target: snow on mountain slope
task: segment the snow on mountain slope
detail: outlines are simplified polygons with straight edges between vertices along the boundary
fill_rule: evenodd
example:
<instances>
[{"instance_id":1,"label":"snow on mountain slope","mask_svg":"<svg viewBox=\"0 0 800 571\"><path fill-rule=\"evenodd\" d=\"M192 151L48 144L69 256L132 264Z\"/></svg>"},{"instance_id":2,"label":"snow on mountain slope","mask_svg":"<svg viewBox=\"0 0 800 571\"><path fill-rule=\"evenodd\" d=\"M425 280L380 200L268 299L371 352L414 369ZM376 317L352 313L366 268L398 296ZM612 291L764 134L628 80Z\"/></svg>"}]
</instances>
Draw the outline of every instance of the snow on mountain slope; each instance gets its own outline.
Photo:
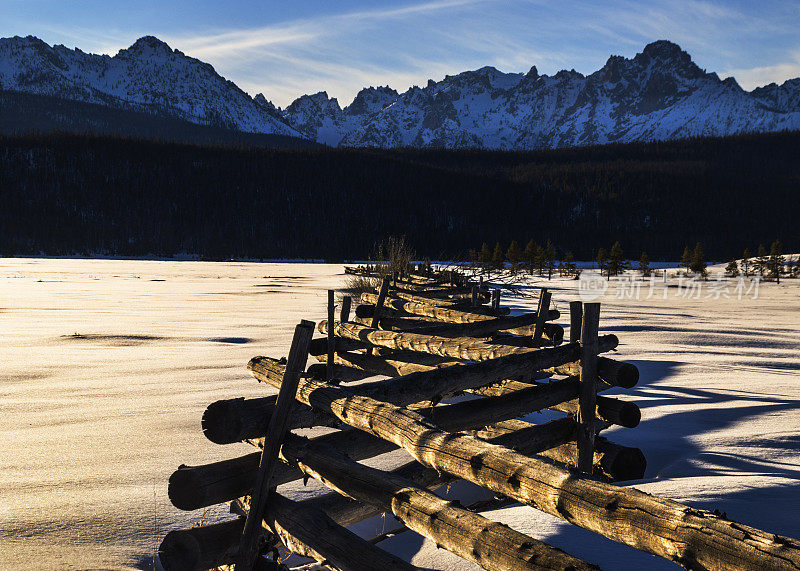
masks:
<instances>
[{"instance_id":1,"label":"snow on mountain slope","mask_svg":"<svg viewBox=\"0 0 800 571\"><path fill-rule=\"evenodd\" d=\"M468 71L398 93L387 86L363 88L351 104L343 108L324 91L300 97L284 110L277 109L260 93L253 98L217 74L210 65L180 53L154 37L145 37L113 57L92 55L60 46L51 47L35 37L0 39L0 89L37 93L113 106L173 114L193 122L225 126L242 131L302 136L328 145L389 148L401 146L463 148L530 149L755 132L800 129L800 78L744 92L732 77L724 80L699 68L677 44L661 40L648 45L632 59L612 55L601 69L587 76L565 69L552 76L540 75L534 65L528 73L503 73L490 66Z\"/></svg>"},{"instance_id":2,"label":"snow on mountain slope","mask_svg":"<svg viewBox=\"0 0 800 571\"><path fill-rule=\"evenodd\" d=\"M89 54L59 45L51 47L36 37L0 39L0 88L55 96L67 99L173 115L196 123L222 126L247 132L268 133L295 136L300 135L281 118L274 106L263 98L254 100L234 84L218 75L211 65L186 56L154 37L144 37L112 57Z\"/></svg>"}]
</instances>

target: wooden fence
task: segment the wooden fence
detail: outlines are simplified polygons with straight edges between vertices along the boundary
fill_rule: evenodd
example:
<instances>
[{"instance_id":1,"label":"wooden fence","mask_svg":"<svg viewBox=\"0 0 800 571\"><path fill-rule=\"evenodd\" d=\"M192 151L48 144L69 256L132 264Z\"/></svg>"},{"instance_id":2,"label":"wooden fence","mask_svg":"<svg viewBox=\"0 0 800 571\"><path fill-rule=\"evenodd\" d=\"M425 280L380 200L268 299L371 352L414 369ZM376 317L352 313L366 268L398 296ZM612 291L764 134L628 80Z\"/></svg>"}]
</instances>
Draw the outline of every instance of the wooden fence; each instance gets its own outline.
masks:
<instances>
[{"instance_id":1,"label":"wooden fence","mask_svg":"<svg viewBox=\"0 0 800 571\"><path fill-rule=\"evenodd\" d=\"M570 302L568 342L548 290L541 289L537 312L512 317L500 304L499 289L469 282L457 272L437 273L426 267L414 273L383 277L374 293L363 293L360 305L351 312L351 299L344 296L337 321L333 291L329 292L327 319L316 325L323 337L313 340L314 324L305 320L297 326L287 360L256 356L246 365L255 379L280 390L277 396L227 399L210 404L202 418L203 432L214 443L250 442L256 452L206 465L179 467L170 478L168 492L174 506L192 511L228 501L237 519L168 533L158 550L165 569L208 569L233 564L238 569L280 569L275 548L281 546L340 570L416 568L376 546L381 536L367 541L345 527L384 512L443 548L486 569L590 569L596 566L476 513L488 505L468 506L442 499L431 490L455 480L466 480L497 494L489 505L522 503L614 540L694 569L800 569L800 543L734 522L723 516L614 484L644 477L646 462L641 450L616 444L597 433L612 425L635 428L641 416L636 404L599 394L611 387L631 388L639 381L637 367L604 356L619 344L616 335L599 335L600 304ZM276 486L313 477L331 490L308 500L292 501L276 491ZM384 472L358 462L400 448L409 453L408 463ZM542 408L560 411L564 416L538 425L518 419ZM291 430L324 425L337 430L312 438L299 437ZM448 401L467 392L472 398ZM348 271L368 275L372 268ZM378 374L389 379L363 381ZM306 366L309 354L319 362Z\"/></svg>"}]
</instances>

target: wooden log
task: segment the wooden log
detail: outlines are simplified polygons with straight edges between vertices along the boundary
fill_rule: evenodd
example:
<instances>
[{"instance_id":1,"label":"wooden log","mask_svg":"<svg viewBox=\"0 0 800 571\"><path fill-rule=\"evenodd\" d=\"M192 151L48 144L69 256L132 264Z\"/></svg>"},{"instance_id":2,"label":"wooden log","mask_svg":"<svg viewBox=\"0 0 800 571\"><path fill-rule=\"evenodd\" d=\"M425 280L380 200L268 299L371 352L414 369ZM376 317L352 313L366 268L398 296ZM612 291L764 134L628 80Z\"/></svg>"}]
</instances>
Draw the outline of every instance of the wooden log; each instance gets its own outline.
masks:
<instances>
[{"instance_id":1,"label":"wooden log","mask_svg":"<svg viewBox=\"0 0 800 571\"><path fill-rule=\"evenodd\" d=\"M360 571L364 569L382 569L398 571L409 571L421 569L377 547L333 521L327 514L310 506L291 500L279 494L273 494L262 524L278 536L283 544L293 552L331 565L343 571Z\"/></svg>"},{"instance_id":2,"label":"wooden log","mask_svg":"<svg viewBox=\"0 0 800 571\"><path fill-rule=\"evenodd\" d=\"M360 386L359 390L365 394L369 393L374 398L394 403L407 404L429 400L441 400L457 392L490 384L506 379L522 379L529 378L540 370L576 360L580 353L580 346L576 344L566 344L555 348L538 349L519 354L514 354L479 362L459 365L455 367L445 367ZM248 368L256 379L276 386L280 383L274 372L274 360L264 357L254 357L248 364ZM600 351L607 351L616 347L618 341L615 335L604 335L599 340Z\"/></svg>"},{"instance_id":3,"label":"wooden log","mask_svg":"<svg viewBox=\"0 0 800 571\"><path fill-rule=\"evenodd\" d=\"M536 322L533 337L534 346L540 346L543 339L545 321L545 317L549 310L551 295L546 288L541 288ZM562 340L563 338L563 331L562 333Z\"/></svg>"},{"instance_id":4,"label":"wooden log","mask_svg":"<svg viewBox=\"0 0 800 571\"><path fill-rule=\"evenodd\" d=\"M376 328L379 320L381 311L382 311L389 288L390 280L390 276L386 275L383 279L378 298L375 305L375 309L371 324L371 328ZM372 354L374 350L372 346L368 346L366 353ZM329 333L329 337L333 334Z\"/></svg>"},{"instance_id":5,"label":"wooden log","mask_svg":"<svg viewBox=\"0 0 800 571\"><path fill-rule=\"evenodd\" d=\"M358 395L341 387L335 387L321 381L307 380L298 390L298 400L332 413L351 426L393 442L407 451L419 462L434 469L446 472L512 498L616 541L679 563L685 566L715 569L753 568L800 569L800 542L779 537L726 519L708 511L698 510L674 501L651 496L633 488L621 488L578 473L571 472L549 461L527 457L503 447L487 443L469 435L448 433L415 412Z\"/></svg>"},{"instance_id":6,"label":"wooden log","mask_svg":"<svg viewBox=\"0 0 800 571\"><path fill-rule=\"evenodd\" d=\"M314 323L303 319L296 327L279 392L267 430L267 437L260 461L251 499L251 511L246 518L236 562L237 571L250 571L258 555L258 539L270 494L271 480L278 462L279 449L289 428L290 417L289 412L295 400L295 396L308 356L308 347L314 331Z\"/></svg>"},{"instance_id":7,"label":"wooden log","mask_svg":"<svg viewBox=\"0 0 800 571\"><path fill-rule=\"evenodd\" d=\"M641 419L641 412L639 408L635 403L598 395L596 400L595 415L600 420L628 428L635 428L639 423ZM556 410L575 416L577 416L579 408L579 404L577 400L573 400L550 407Z\"/></svg>"},{"instance_id":8,"label":"wooden log","mask_svg":"<svg viewBox=\"0 0 800 571\"><path fill-rule=\"evenodd\" d=\"M241 398L220 400L209 405L203 415L201 424L205 436L211 441L217 444L228 444L262 436L266 433L267 421L275 406L276 396L247 399ZM306 428L316 426L331 426L333 419L329 416L299 403L290 410L290 427L295 428ZM320 378L326 378L323 374Z\"/></svg>"},{"instance_id":9,"label":"wooden log","mask_svg":"<svg viewBox=\"0 0 800 571\"><path fill-rule=\"evenodd\" d=\"M316 378L328 378L329 372L335 384L342 382L350 382L359 381L375 375L367 371L344 366L337 364L338 359L335 355L333 365L329 365L326 358L322 359L322 362L308 366L306 373L310 376Z\"/></svg>"},{"instance_id":10,"label":"wooden log","mask_svg":"<svg viewBox=\"0 0 800 571\"><path fill-rule=\"evenodd\" d=\"M593 470L593 475L601 477L612 482L620 482L640 479L644 477L647 463L644 455L640 449L616 444L601 436L597 436L595 442ZM575 466L575 461L577 457L577 447L575 442L570 442L542 451L540 455L570 466Z\"/></svg>"},{"instance_id":11,"label":"wooden log","mask_svg":"<svg viewBox=\"0 0 800 571\"><path fill-rule=\"evenodd\" d=\"M577 450L578 456L577 464L579 470L591 474L593 463L595 431L595 411L597 404L597 364L598 352L597 347L600 307L599 303L584 303L581 331L581 346L582 350L580 380L580 392L577 418L578 426Z\"/></svg>"},{"instance_id":12,"label":"wooden log","mask_svg":"<svg viewBox=\"0 0 800 571\"><path fill-rule=\"evenodd\" d=\"M355 351L368 349L369 345L355 340L343 338L338 338L336 344L337 350L342 352L347 351ZM322 355L326 355L328 351L328 341L326 337L321 338L312 339L309 345L309 354L315 357Z\"/></svg>"},{"instance_id":13,"label":"wooden log","mask_svg":"<svg viewBox=\"0 0 800 571\"><path fill-rule=\"evenodd\" d=\"M486 569L589 569L593 567L580 560L542 542L471 512L441 498L410 480L353 461L333 448L292 437L283 446L282 455L285 460L339 493L390 512L401 519L405 525L459 556Z\"/></svg>"},{"instance_id":14,"label":"wooden log","mask_svg":"<svg viewBox=\"0 0 800 571\"><path fill-rule=\"evenodd\" d=\"M170 531L160 543L158 551L160 561L165 571L202 571L219 567L233 563L237 554L239 541L244 525L244 519L238 518L233 520L187 529Z\"/></svg>"},{"instance_id":15,"label":"wooden log","mask_svg":"<svg viewBox=\"0 0 800 571\"><path fill-rule=\"evenodd\" d=\"M473 337L484 336L503 331L510 331L514 333L518 330L527 332L527 326L537 323L539 317L535 312L513 317L502 317L458 324L429 322L417 323L417 328L409 331L414 332L452 337L467 336ZM554 310L549 312L543 319L544 321L557 319L560 313ZM563 341L563 328L560 335Z\"/></svg>"},{"instance_id":16,"label":"wooden log","mask_svg":"<svg viewBox=\"0 0 800 571\"><path fill-rule=\"evenodd\" d=\"M386 303L392 308L406 313L453 323L465 323L489 319L498 315L507 315L511 312L509 308L500 308L499 312L494 312L491 308L477 307L459 309L451 307L441 306L395 298L388 298ZM367 304L374 304L377 300L376 294L364 293L361 297L361 301Z\"/></svg>"},{"instance_id":17,"label":"wooden log","mask_svg":"<svg viewBox=\"0 0 800 571\"><path fill-rule=\"evenodd\" d=\"M257 453L194 467L182 466L170 476L167 494L174 506L184 510L192 510L234 499L249 494L252 488L261 454ZM573 379L542 385L526 385L522 390L507 393L499 398L479 399L434 407L425 412L440 425L450 430L463 430L485 426L491 423L506 420L544 408L561 399L576 397L578 389L577 381ZM355 460L368 458L394 449L394 445L383 440L356 430L346 430L318 437L321 441L337 448ZM298 479L302 475L280 465L272 476L273 485L279 485Z\"/></svg>"},{"instance_id":18,"label":"wooden log","mask_svg":"<svg viewBox=\"0 0 800 571\"><path fill-rule=\"evenodd\" d=\"M481 340L467 337L458 337L452 338L414 333L379 330L352 323L334 323L334 330L337 336L368 343L375 346L399 350L407 350L453 358L477 361L488 360L515 354L524 354L536 350L536 348L524 347L486 343ZM327 332L329 322L325 320L320 322L319 327L320 331Z\"/></svg>"},{"instance_id":19,"label":"wooden log","mask_svg":"<svg viewBox=\"0 0 800 571\"><path fill-rule=\"evenodd\" d=\"M629 388L635 387L639 380L639 372L637 367L630 363L620 362L610 358L599 356L597 366L598 378L608 385ZM552 374L558 374L571 376L580 374L580 362L574 362L557 367L552 370Z\"/></svg>"}]
</instances>

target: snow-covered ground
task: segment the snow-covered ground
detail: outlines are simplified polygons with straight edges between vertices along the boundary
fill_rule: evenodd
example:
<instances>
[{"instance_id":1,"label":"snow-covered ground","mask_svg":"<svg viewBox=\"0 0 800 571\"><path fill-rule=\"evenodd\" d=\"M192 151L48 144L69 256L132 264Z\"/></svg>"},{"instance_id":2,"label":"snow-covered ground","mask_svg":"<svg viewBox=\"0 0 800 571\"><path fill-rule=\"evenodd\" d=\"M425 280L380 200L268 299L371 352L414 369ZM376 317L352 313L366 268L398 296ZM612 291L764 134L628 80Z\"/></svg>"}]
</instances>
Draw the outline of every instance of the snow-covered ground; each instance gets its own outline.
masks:
<instances>
[{"instance_id":1,"label":"snow-covered ground","mask_svg":"<svg viewBox=\"0 0 800 571\"><path fill-rule=\"evenodd\" d=\"M155 547L168 530L198 522L203 512L181 512L170 505L166 495L167 478L180 463L197 464L248 453L248 445L217 446L205 440L200 429L201 412L215 399L261 395L269 390L250 379L244 365L255 354L286 355L293 327L301 318L322 319L325 313L326 289L342 285L341 265L104 260L4 259L0 260L0 500L0 569L152 568ZM641 447L649 461L645 480L631 483L648 492L726 512L730 518L781 534L800 538L800 305L800 281L767 283L739 297L735 285L705 283L699 292L680 286L672 276L665 291L659 279L652 296L646 283L632 299L616 297L636 292L629 284L612 281L602 301L601 329L621 337L617 358L637 363L643 376L635 389L617 392L640 404L643 420L637 429L612 429L605 434L618 443ZM485 514L609 569L673 567L669 564L519 505ZM467 569L472 567L411 532L382 542L380 546L411 558L416 564L444 569ZM577 281L556 279L548 283L557 308L567 314L567 302L577 298ZM357 527L367 537L395 526L393 518L376 518ZM319 489L312 484L282 487L285 494L299 499ZM481 496L477 490L461 484L449 490L466 501ZM536 299L508 299L515 309L534 309ZM400 460L397 453L371 462L388 467ZM227 516L223 507L207 513L206 521Z\"/></svg>"}]
</instances>

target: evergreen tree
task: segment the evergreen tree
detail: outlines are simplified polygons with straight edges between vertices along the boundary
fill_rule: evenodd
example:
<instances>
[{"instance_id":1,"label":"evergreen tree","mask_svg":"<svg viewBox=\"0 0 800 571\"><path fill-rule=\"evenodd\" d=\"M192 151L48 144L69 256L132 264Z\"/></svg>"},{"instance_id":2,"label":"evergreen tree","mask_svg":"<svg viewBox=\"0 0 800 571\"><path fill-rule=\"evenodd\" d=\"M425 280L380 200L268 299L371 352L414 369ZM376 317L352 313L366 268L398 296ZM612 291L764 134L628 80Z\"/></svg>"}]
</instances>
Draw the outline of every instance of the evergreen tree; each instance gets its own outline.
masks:
<instances>
[{"instance_id":1,"label":"evergreen tree","mask_svg":"<svg viewBox=\"0 0 800 571\"><path fill-rule=\"evenodd\" d=\"M643 251L639 261L639 265L638 270L642 275L644 277L650 277L652 272L647 254Z\"/></svg>"},{"instance_id":2,"label":"evergreen tree","mask_svg":"<svg viewBox=\"0 0 800 571\"><path fill-rule=\"evenodd\" d=\"M698 242L692 254L690 266L690 270L702 277L707 277L707 265L704 258L704 253L700 242Z\"/></svg>"},{"instance_id":3,"label":"evergreen tree","mask_svg":"<svg viewBox=\"0 0 800 571\"><path fill-rule=\"evenodd\" d=\"M523 253L523 258L529 272L532 274L534 269L536 265L536 255L538 247L534 239L531 239L527 244Z\"/></svg>"},{"instance_id":4,"label":"evergreen tree","mask_svg":"<svg viewBox=\"0 0 800 571\"><path fill-rule=\"evenodd\" d=\"M544 271L546 257L545 248L541 246L537 245L535 255L535 265L539 274L539 275L543 275Z\"/></svg>"},{"instance_id":5,"label":"evergreen tree","mask_svg":"<svg viewBox=\"0 0 800 571\"><path fill-rule=\"evenodd\" d=\"M522 261L523 257L523 252L516 240L513 240L510 245L506 253L506 259L511 265L513 270L515 270L518 264Z\"/></svg>"},{"instance_id":6,"label":"evergreen tree","mask_svg":"<svg viewBox=\"0 0 800 571\"><path fill-rule=\"evenodd\" d=\"M742 264L742 269L743 273L746 277L750 276L750 271L752 264L750 260L752 256L749 248L745 248L743 253Z\"/></svg>"},{"instance_id":7,"label":"evergreen tree","mask_svg":"<svg viewBox=\"0 0 800 571\"><path fill-rule=\"evenodd\" d=\"M564 270L566 275L569 276L573 275L575 272L577 267L575 262L573 252L569 251L565 253L563 262Z\"/></svg>"},{"instance_id":8,"label":"evergreen tree","mask_svg":"<svg viewBox=\"0 0 800 571\"><path fill-rule=\"evenodd\" d=\"M489 267L492 261L492 252L488 244L485 241L482 245L479 256L479 261L484 268Z\"/></svg>"},{"instance_id":9,"label":"evergreen tree","mask_svg":"<svg viewBox=\"0 0 800 571\"><path fill-rule=\"evenodd\" d=\"M611 275L617 275L624 272L627 267L627 263L624 259L623 252L619 240L613 245L608 257L607 270L608 270L609 280Z\"/></svg>"},{"instance_id":10,"label":"evergreen tree","mask_svg":"<svg viewBox=\"0 0 800 571\"><path fill-rule=\"evenodd\" d=\"M691 269L692 262L693 257L692 252L688 246L685 246L681 259L681 265L688 271Z\"/></svg>"},{"instance_id":11,"label":"evergreen tree","mask_svg":"<svg viewBox=\"0 0 800 571\"><path fill-rule=\"evenodd\" d=\"M502 270L504 267L505 259L505 255L502 247L499 242L497 242L492 255L491 261L492 267L498 270Z\"/></svg>"},{"instance_id":12,"label":"evergreen tree","mask_svg":"<svg viewBox=\"0 0 800 571\"><path fill-rule=\"evenodd\" d=\"M775 240L771 246L769 258L769 266L770 274L775 278L777 283L780 284L780 276L783 271L784 259L782 252L782 245L779 240Z\"/></svg>"},{"instance_id":13,"label":"evergreen tree","mask_svg":"<svg viewBox=\"0 0 800 571\"><path fill-rule=\"evenodd\" d=\"M552 279L552 274L555 267L555 247L549 239L544 253L545 263L548 273L548 279Z\"/></svg>"},{"instance_id":14,"label":"evergreen tree","mask_svg":"<svg viewBox=\"0 0 800 571\"><path fill-rule=\"evenodd\" d=\"M599 248L597 255L597 259L598 267L600 271L601 276L606 269L606 266L608 262L608 254L604 248ZM610 273L609 278L610 280Z\"/></svg>"},{"instance_id":15,"label":"evergreen tree","mask_svg":"<svg viewBox=\"0 0 800 571\"><path fill-rule=\"evenodd\" d=\"M764 273L767 268L769 259L765 248L763 244L760 244L758 247L756 260L755 261L755 266L761 277L763 277Z\"/></svg>"},{"instance_id":16,"label":"evergreen tree","mask_svg":"<svg viewBox=\"0 0 800 571\"><path fill-rule=\"evenodd\" d=\"M731 277L737 277L739 274L739 266L736 260L732 259L726 266L725 271L726 276Z\"/></svg>"}]
</instances>

